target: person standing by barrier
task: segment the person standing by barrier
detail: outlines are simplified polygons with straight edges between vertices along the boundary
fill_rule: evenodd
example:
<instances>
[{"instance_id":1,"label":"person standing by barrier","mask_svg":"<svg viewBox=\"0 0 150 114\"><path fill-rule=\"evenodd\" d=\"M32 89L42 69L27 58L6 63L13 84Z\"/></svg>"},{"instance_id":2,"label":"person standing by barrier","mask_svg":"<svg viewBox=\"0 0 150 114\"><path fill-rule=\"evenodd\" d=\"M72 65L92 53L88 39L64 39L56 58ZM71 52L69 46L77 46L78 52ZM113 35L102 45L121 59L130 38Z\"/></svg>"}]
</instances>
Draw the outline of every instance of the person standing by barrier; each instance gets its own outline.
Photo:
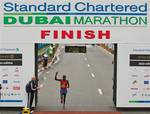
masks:
<instances>
[{"instance_id":1,"label":"person standing by barrier","mask_svg":"<svg viewBox=\"0 0 150 114\"><path fill-rule=\"evenodd\" d=\"M44 69L46 69L48 64L48 55L46 54L43 55L43 61L44 59L43 64Z\"/></svg>"},{"instance_id":2,"label":"person standing by barrier","mask_svg":"<svg viewBox=\"0 0 150 114\"><path fill-rule=\"evenodd\" d=\"M69 88L70 84L69 86L69 82L70 81L66 80L66 75L63 75L62 79L58 79L57 77L58 73L57 71L55 75L55 80L60 82L60 94L61 100L61 104L63 104L63 108L65 108L66 97L67 93L67 88Z\"/></svg>"},{"instance_id":3,"label":"person standing by barrier","mask_svg":"<svg viewBox=\"0 0 150 114\"><path fill-rule=\"evenodd\" d=\"M35 76L31 78L33 79L27 83L29 84L26 85L26 91L28 95L28 100L27 107L30 108L31 112L33 112L32 107L33 102L36 91L39 90L39 87L37 87L37 78Z\"/></svg>"}]
</instances>

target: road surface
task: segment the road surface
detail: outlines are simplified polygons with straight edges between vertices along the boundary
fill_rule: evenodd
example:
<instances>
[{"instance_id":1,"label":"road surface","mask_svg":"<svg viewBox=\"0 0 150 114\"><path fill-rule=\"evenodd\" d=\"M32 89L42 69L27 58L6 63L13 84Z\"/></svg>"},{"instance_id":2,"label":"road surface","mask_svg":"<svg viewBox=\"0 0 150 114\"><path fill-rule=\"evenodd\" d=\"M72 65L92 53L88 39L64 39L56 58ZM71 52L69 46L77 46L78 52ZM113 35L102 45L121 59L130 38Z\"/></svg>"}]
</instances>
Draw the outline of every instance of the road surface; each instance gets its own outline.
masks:
<instances>
[{"instance_id":1,"label":"road surface","mask_svg":"<svg viewBox=\"0 0 150 114\"><path fill-rule=\"evenodd\" d=\"M57 71L59 72L58 77L61 78L63 74L67 75L67 77L70 82L70 88L68 91L67 99L66 106L67 104L66 110L106 110L109 108L113 109L112 94L112 86L113 70L112 59L113 61L113 56L107 53L99 47L90 47L90 45L87 49L87 53L86 54L80 53L64 53L64 52L63 48L61 51L60 62L56 64L52 67L54 68L49 69L42 74L41 73L40 79L42 76L42 80L39 82L44 86L39 92L39 101L38 106L40 110L55 110L62 109L61 105L59 101L60 100L59 91L59 82L55 81L54 78L55 72Z\"/></svg>"}]
</instances>

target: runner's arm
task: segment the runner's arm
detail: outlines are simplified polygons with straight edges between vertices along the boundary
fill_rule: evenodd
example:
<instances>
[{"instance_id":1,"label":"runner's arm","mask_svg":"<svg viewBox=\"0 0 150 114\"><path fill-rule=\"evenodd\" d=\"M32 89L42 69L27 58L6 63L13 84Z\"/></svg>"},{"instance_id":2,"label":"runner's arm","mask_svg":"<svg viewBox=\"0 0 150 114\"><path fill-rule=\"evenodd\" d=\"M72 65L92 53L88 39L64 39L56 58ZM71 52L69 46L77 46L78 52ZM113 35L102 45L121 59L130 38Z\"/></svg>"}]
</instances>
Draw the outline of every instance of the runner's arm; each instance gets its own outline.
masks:
<instances>
[{"instance_id":1,"label":"runner's arm","mask_svg":"<svg viewBox=\"0 0 150 114\"><path fill-rule=\"evenodd\" d=\"M69 81L67 81L68 88L67 86L68 89L70 86Z\"/></svg>"},{"instance_id":2,"label":"runner's arm","mask_svg":"<svg viewBox=\"0 0 150 114\"><path fill-rule=\"evenodd\" d=\"M62 80L57 78L58 72L56 72L55 77L56 82L57 81L61 81Z\"/></svg>"}]
</instances>

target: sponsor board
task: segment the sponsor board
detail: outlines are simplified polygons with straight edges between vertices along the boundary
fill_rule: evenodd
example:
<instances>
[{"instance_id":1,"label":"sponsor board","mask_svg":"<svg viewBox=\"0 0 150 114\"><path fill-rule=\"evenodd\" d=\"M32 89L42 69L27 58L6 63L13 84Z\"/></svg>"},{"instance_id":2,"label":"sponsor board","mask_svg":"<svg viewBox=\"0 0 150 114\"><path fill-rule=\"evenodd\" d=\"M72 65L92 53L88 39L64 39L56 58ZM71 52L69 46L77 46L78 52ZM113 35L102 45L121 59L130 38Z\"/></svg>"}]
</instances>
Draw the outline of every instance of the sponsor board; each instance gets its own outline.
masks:
<instances>
[{"instance_id":1,"label":"sponsor board","mask_svg":"<svg viewBox=\"0 0 150 114\"><path fill-rule=\"evenodd\" d=\"M137 0L120 0L122 1L115 0L107 1L103 0L99 1L100 0L94 0L94 2L90 0L73 1L73 0L69 1L63 0L59 1L53 0L49 1L49 0L42 1L44 0L26 0L22 1L18 0L1 0L1 15L2 19L1 23L2 29L1 33L2 35L1 42L21 42L36 43L40 42L55 43L145 43L150 42L149 35L150 35L149 31L150 27L149 23L150 17L149 15L150 7L149 8L150 1L144 0L139 0L137 4Z\"/></svg>"}]
</instances>

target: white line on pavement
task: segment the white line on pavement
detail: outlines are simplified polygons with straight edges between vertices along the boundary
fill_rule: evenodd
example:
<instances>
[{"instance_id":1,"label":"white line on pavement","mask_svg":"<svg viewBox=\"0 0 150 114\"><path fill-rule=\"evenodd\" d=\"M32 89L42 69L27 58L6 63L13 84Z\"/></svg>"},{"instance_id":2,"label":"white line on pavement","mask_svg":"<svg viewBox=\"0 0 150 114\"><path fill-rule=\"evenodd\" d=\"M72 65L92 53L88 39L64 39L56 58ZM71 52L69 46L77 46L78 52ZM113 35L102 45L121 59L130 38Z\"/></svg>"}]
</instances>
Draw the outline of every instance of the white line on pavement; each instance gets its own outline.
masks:
<instances>
[{"instance_id":1,"label":"white line on pavement","mask_svg":"<svg viewBox=\"0 0 150 114\"><path fill-rule=\"evenodd\" d=\"M47 80L46 76L45 78L44 76L44 80Z\"/></svg>"},{"instance_id":2,"label":"white line on pavement","mask_svg":"<svg viewBox=\"0 0 150 114\"><path fill-rule=\"evenodd\" d=\"M105 49L101 47L99 48L108 54L112 56L114 56L114 55Z\"/></svg>"},{"instance_id":3,"label":"white line on pavement","mask_svg":"<svg viewBox=\"0 0 150 114\"><path fill-rule=\"evenodd\" d=\"M45 85L42 84L41 83L39 87L41 88Z\"/></svg>"},{"instance_id":4,"label":"white line on pavement","mask_svg":"<svg viewBox=\"0 0 150 114\"><path fill-rule=\"evenodd\" d=\"M49 74L49 70L48 72L45 73Z\"/></svg>"},{"instance_id":5,"label":"white line on pavement","mask_svg":"<svg viewBox=\"0 0 150 114\"><path fill-rule=\"evenodd\" d=\"M88 64L88 67L90 67L90 64Z\"/></svg>"},{"instance_id":6,"label":"white line on pavement","mask_svg":"<svg viewBox=\"0 0 150 114\"><path fill-rule=\"evenodd\" d=\"M91 73L91 75L94 79L95 77L94 73Z\"/></svg>"},{"instance_id":7,"label":"white line on pavement","mask_svg":"<svg viewBox=\"0 0 150 114\"><path fill-rule=\"evenodd\" d=\"M102 89L99 88L98 91L100 95L103 95Z\"/></svg>"}]
</instances>

